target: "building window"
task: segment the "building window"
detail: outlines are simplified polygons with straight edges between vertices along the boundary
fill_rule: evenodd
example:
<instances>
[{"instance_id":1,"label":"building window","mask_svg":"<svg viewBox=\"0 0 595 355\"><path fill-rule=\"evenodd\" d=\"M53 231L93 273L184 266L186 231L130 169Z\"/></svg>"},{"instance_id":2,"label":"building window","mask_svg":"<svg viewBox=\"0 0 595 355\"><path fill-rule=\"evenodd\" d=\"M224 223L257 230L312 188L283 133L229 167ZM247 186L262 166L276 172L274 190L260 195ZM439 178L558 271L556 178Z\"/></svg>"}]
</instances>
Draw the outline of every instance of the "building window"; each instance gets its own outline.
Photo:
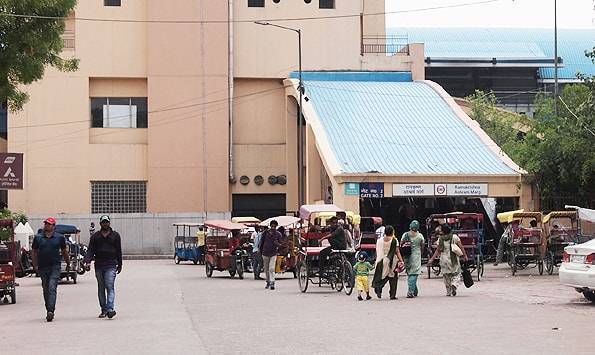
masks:
<instances>
[{"instance_id":1,"label":"building window","mask_svg":"<svg viewBox=\"0 0 595 355\"><path fill-rule=\"evenodd\" d=\"M110 98L91 98L91 105L92 127L95 128L148 128L147 97L117 98L112 97Z\"/></svg>"},{"instance_id":2,"label":"building window","mask_svg":"<svg viewBox=\"0 0 595 355\"><path fill-rule=\"evenodd\" d=\"M319 8L322 9L334 9L335 7L335 1L333 0L319 0Z\"/></svg>"},{"instance_id":3,"label":"building window","mask_svg":"<svg viewBox=\"0 0 595 355\"><path fill-rule=\"evenodd\" d=\"M121 0L104 0L104 6L121 6Z\"/></svg>"},{"instance_id":4,"label":"building window","mask_svg":"<svg viewBox=\"0 0 595 355\"><path fill-rule=\"evenodd\" d=\"M265 0L248 0L248 7L265 7Z\"/></svg>"},{"instance_id":5,"label":"building window","mask_svg":"<svg viewBox=\"0 0 595 355\"><path fill-rule=\"evenodd\" d=\"M146 213L146 181L91 181L91 191L92 213Z\"/></svg>"}]
</instances>

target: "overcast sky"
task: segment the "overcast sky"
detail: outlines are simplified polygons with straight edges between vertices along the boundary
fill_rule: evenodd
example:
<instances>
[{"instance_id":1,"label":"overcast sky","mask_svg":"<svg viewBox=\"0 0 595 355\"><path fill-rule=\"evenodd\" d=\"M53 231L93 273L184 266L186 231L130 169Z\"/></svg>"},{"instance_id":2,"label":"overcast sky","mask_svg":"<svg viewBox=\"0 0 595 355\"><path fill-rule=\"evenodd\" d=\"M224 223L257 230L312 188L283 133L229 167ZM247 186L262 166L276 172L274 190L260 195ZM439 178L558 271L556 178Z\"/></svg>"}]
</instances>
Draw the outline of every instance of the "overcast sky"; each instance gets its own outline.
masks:
<instances>
[{"instance_id":1,"label":"overcast sky","mask_svg":"<svg viewBox=\"0 0 595 355\"><path fill-rule=\"evenodd\" d=\"M387 15L387 27L522 27L545 28L553 27L554 19L554 0L502 0L497 2L457 8ZM558 0L558 26L562 28L595 28L595 0ZM483 0L386 0L386 8L387 12L447 5L477 2Z\"/></svg>"}]
</instances>

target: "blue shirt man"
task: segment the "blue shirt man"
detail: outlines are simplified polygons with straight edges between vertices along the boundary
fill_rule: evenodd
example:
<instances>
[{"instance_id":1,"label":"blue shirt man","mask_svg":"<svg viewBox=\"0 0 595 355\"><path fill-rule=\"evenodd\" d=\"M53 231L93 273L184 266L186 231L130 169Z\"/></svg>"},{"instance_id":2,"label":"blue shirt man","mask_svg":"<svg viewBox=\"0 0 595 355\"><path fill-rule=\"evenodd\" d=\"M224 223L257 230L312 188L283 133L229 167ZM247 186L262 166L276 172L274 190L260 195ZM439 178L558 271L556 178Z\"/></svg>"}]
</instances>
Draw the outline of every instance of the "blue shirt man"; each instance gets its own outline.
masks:
<instances>
[{"instance_id":1,"label":"blue shirt man","mask_svg":"<svg viewBox=\"0 0 595 355\"><path fill-rule=\"evenodd\" d=\"M61 265L62 257L66 264L66 271L70 270L70 260L66 245L66 241L63 235L55 232L56 219L51 217L44 220L44 230L35 236L32 246L32 258L34 270L37 272L41 279L46 311L46 321L50 322L54 319L54 315L57 295L57 287L61 272Z\"/></svg>"}]
</instances>

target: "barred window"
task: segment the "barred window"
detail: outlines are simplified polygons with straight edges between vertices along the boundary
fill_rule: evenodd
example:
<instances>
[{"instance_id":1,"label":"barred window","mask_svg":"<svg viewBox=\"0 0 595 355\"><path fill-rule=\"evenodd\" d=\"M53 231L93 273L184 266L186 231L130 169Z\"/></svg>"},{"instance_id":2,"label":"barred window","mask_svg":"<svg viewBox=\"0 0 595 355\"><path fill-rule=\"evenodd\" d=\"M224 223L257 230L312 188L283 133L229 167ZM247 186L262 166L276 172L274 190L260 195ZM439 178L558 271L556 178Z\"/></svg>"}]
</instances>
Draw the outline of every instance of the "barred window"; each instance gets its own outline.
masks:
<instances>
[{"instance_id":1,"label":"barred window","mask_svg":"<svg viewBox=\"0 0 595 355\"><path fill-rule=\"evenodd\" d=\"M92 213L146 213L146 181L91 181L91 191Z\"/></svg>"}]
</instances>

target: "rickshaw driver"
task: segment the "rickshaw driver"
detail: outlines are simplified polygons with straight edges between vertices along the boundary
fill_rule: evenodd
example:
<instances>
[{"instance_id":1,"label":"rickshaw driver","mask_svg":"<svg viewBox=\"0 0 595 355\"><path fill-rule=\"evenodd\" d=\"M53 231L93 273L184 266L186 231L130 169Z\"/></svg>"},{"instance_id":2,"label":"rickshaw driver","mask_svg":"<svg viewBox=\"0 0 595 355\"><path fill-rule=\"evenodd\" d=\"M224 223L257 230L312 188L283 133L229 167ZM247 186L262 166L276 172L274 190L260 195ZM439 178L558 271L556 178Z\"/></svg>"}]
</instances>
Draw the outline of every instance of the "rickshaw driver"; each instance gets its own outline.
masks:
<instances>
[{"instance_id":1,"label":"rickshaw driver","mask_svg":"<svg viewBox=\"0 0 595 355\"><path fill-rule=\"evenodd\" d=\"M319 262L320 274L324 273L325 264L326 260L333 250L343 250L347 249L346 237L345 236L345 231L338 223L337 217L333 217L329 220L330 224L329 232L331 232L329 236L322 239L328 239L330 246L325 248L320 251L319 258Z\"/></svg>"},{"instance_id":2,"label":"rickshaw driver","mask_svg":"<svg viewBox=\"0 0 595 355\"><path fill-rule=\"evenodd\" d=\"M238 230L233 230L231 236L231 237L228 242L228 246L230 254L231 264L231 270L236 271L236 258L237 260L235 253L238 247L240 247L241 240L240 231Z\"/></svg>"}]
</instances>

